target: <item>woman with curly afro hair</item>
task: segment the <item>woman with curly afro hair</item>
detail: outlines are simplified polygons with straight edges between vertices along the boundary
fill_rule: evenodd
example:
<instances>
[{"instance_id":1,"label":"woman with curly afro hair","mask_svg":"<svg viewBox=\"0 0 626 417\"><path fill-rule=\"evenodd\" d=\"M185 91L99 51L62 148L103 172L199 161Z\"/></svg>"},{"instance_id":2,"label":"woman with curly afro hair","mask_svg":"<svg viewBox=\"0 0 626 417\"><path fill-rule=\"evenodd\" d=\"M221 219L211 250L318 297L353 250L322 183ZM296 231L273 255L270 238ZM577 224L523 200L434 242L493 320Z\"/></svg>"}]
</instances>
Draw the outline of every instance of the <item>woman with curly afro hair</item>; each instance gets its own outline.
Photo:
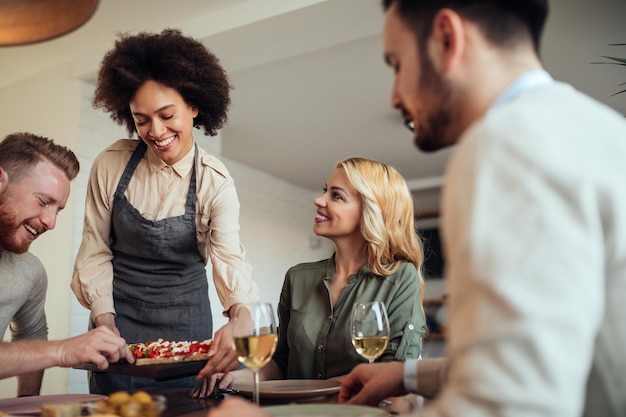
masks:
<instances>
[{"instance_id":1,"label":"woman with curly afro hair","mask_svg":"<svg viewBox=\"0 0 626 417\"><path fill-rule=\"evenodd\" d=\"M251 269L239 238L239 203L233 179L220 161L195 144L192 132L194 127L202 128L207 135L214 135L225 123L230 102L230 86L228 78L217 58L198 41L173 28L160 32L121 36L101 62L93 105L107 112L116 123L125 127L131 139L119 139L97 156L91 170L87 191L82 242L75 261L72 288L81 304L91 311L90 327L105 326L120 334L129 343L155 340L198 341L213 338L212 356L204 370L209 373L233 369L239 365L232 344L230 325L225 325L213 335L211 309L209 304L206 265L210 259L215 286L226 317L239 304L249 304L258 300L258 288L251 278ZM90 374L90 392L103 394L152 386L195 386L197 382L194 376L158 383L149 378L94 372Z\"/></svg>"}]
</instances>

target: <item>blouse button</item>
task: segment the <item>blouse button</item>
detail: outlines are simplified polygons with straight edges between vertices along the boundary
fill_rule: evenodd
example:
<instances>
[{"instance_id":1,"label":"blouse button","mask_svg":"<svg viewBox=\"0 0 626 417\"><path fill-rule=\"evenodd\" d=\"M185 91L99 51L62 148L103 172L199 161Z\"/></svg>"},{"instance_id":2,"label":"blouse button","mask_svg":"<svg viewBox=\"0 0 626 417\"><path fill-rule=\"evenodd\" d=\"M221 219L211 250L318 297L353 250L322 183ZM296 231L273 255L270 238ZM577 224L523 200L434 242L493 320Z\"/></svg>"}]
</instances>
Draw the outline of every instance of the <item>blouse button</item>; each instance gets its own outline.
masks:
<instances>
[{"instance_id":1,"label":"blouse button","mask_svg":"<svg viewBox=\"0 0 626 417\"><path fill-rule=\"evenodd\" d=\"M414 329L414 325L413 324L409 324L408 327L409 330L413 330Z\"/></svg>"},{"instance_id":2,"label":"blouse button","mask_svg":"<svg viewBox=\"0 0 626 417\"><path fill-rule=\"evenodd\" d=\"M320 344L316 347L318 348L316 349L321 351L323 349L323 345L321 344Z\"/></svg>"}]
</instances>

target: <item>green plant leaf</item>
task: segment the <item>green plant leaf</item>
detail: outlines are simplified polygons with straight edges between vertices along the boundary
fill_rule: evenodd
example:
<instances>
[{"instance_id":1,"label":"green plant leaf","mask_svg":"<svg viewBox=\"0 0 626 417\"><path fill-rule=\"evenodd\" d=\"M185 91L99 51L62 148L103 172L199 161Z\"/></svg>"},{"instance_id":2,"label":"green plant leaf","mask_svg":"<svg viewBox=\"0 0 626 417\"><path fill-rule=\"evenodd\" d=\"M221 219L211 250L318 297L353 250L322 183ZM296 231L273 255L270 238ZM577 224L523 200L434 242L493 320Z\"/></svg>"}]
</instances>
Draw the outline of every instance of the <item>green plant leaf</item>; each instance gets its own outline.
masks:
<instances>
[{"instance_id":1,"label":"green plant leaf","mask_svg":"<svg viewBox=\"0 0 626 417\"><path fill-rule=\"evenodd\" d=\"M622 58L607 56L601 56L601 57L617 62L610 62L608 63L619 65L626 65L626 58Z\"/></svg>"},{"instance_id":2,"label":"green plant leaf","mask_svg":"<svg viewBox=\"0 0 626 417\"><path fill-rule=\"evenodd\" d=\"M623 58L611 56L601 55L601 57L609 61L599 62L591 62L594 64L606 64L613 65L626 66L626 58ZM619 94L626 93L626 89L622 89L622 90L610 95L614 96ZM626 43L615 43L613 44L608 44L611 46L626 46ZM626 82L620 84L619 83L620 87L626 85Z\"/></svg>"},{"instance_id":3,"label":"green plant leaf","mask_svg":"<svg viewBox=\"0 0 626 417\"><path fill-rule=\"evenodd\" d=\"M619 95L617 94L625 93L626 91L626 89L619 91L611 95L612 96ZM622 86L626 85L626 82L622 82L624 83L621 83L618 85Z\"/></svg>"}]
</instances>

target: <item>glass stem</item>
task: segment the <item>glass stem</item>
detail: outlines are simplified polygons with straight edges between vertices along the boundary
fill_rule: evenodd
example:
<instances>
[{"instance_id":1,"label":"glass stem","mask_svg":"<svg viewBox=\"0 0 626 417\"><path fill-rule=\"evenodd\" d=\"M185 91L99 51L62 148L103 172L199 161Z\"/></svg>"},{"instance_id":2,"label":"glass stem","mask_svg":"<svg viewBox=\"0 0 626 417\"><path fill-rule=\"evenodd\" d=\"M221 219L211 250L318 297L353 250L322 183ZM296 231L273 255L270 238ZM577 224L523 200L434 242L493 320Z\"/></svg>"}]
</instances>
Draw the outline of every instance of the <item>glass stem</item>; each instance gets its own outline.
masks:
<instances>
[{"instance_id":1,"label":"glass stem","mask_svg":"<svg viewBox=\"0 0 626 417\"><path fill-rule=\"evenodd\" d=\"M254 394L253 399L255 404L259 405L260 404L259 391L259 375L258 370L254 370L253 372L254 378Z\"/></svg>"}]
</instances>

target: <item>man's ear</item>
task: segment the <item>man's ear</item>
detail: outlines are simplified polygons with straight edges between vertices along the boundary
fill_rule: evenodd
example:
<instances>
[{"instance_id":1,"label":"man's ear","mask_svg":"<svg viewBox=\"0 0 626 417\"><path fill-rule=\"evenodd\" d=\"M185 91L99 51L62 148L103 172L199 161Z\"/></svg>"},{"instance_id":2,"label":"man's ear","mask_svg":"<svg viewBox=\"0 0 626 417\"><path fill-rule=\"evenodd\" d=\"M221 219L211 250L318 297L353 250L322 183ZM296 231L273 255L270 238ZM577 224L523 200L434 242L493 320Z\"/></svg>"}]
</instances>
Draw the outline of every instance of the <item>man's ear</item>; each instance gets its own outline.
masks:
<instances>
[{"instance_id":1,"label":"man's ear","mask_svg":"<svg viewBox=\"0 0 626 417\"><path fill-rule=\"evenodd\" d=\"M431 34L429 41L429 48L433 65L438 70L442 73L448 73L453 70L462 62L462 58L465 52L466 44L464 20L453 10L444 8L439 11L433 19L433 24Z\"/></svg>"},{"instance_id":2,"label":"man's ear","mask_svg":"<svg viewBox=\"0 0 626 417\"><path fill-rule=\"evenodd\" d=\"M8 174L0 165L0 192L2 192L7 186L9 182L9 179Z\"/></svg>"}]
</instances>

